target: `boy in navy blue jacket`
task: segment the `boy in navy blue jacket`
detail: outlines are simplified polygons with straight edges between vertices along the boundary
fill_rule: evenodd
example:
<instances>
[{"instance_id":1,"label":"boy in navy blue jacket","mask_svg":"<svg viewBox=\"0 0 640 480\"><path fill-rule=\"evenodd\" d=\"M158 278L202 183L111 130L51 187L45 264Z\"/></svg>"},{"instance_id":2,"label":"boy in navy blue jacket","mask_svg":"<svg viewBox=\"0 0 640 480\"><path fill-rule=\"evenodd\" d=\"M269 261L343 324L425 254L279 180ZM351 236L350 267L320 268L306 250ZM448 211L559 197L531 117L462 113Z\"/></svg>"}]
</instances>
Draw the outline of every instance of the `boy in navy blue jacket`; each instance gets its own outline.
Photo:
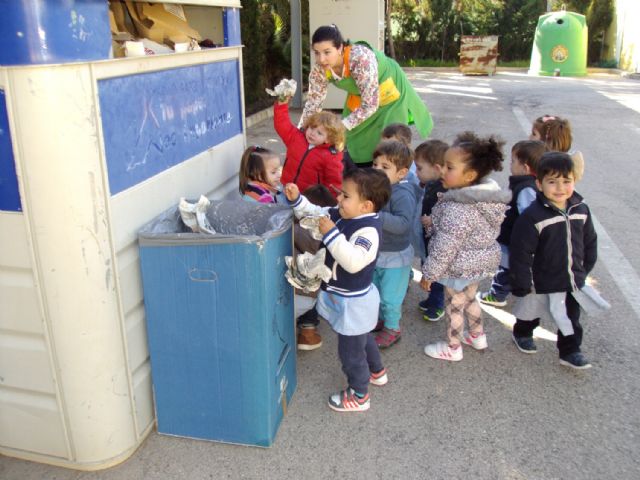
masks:
<instances>
[{"instance_id":1,"label":"boy in navy blue jacket","mask_svg":"<svg viewBox=\"0 0 640 480\"><path fill-rule=\"evenodd\" d=\"M542 157L538 166L536 183L540 190L535 201L516 220L511 237L510 250L510 273L513 296L520 297L512 312L517 318L513 331L513 339L518 349L524 353L536 353L536 346L533 340L533 330L540 324L540 318L548 318L558 325L557 345L561 364L576 369L584 369L592 366L580 351L583 331L579 321L581 292L588 274L594 266L597 258L597 238L590 211L580 195L574 192L575 179L573 162L568 154L559 152L546 152Z\"/></svg>"},{"instance_id":2,"label":"boy in navy blue jacket","mask_svg":"<svg viewBox=\"0 0 640 480\"><path fill-rule=\"evenodd\" d=\"M345 174L337 207L319 207L312 204L301 194L295 184L287 184L285 188L286 197L293 206L297 218L307 215L323 215L319 221L319 228L323 236L322 242L327 250L325 265L333 272L329 282L323 282L317 299L317 311L337 331L339 356L348 381L348 389L330 396L328 404L332 410L343 412L368 410L370 405L368 383L381 386L387 383L388 379L378 348L371 332L377 321L380 298L377 290L372 281L381 237L382 221L377 212L388 202L391 192L389 180L383 173L368 169L355 169Z\"/></svg>"}]
</instances>

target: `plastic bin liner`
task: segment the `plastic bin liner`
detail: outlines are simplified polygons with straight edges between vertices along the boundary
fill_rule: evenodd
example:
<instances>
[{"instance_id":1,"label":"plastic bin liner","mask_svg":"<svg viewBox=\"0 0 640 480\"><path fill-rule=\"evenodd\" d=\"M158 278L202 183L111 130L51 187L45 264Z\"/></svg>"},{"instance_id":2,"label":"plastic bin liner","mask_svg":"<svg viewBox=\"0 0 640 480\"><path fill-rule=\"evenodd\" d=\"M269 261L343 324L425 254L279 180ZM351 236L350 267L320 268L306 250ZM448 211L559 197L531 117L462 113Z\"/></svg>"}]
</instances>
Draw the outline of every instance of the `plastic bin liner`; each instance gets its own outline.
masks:
<instances>
[{"instance_id":1,"label":"plastic bin liner","mask_svg":"<svg viewBox=\"0 0 640 480\"><path fill-rule=\"evenodd\" d=\"M220 200L212 202L207 212L207 219L217 234L194 233L182 222L179 210L177 205L167 210L142 227L139 233L140 245L162 245L187 242L200 244L219 241L228 242L236 241L241 242L253 242L279 235L291 227L293 217L291 207L276 205L258 204L241 200Z\"/></svg>"}]
</instances>

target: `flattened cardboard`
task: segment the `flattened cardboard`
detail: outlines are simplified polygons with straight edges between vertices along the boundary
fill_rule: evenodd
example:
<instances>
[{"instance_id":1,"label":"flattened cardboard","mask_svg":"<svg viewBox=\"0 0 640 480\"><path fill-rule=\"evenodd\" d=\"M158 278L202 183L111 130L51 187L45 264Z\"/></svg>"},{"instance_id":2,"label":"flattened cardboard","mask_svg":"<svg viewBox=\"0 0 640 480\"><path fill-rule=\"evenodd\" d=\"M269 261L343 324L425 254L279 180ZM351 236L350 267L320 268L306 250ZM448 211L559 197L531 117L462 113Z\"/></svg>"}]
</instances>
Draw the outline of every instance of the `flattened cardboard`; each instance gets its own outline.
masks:
<instances>
[{"instance_id":1,"label":"flattened cardboard","mask_svg":"<svg viewBox=\"0 0 640 480\"><path fill-rule=\"evenodd\" d=\"M140 36L150 39L158 43L163 43L172 45L176 43L188 42L192 39L201 40L201 36L198 31L192 28L183 20L174 14L166 10L164 4L133 3L132 1L126 0L126 4L132 19Z\"/></svg>"}]
</instances>

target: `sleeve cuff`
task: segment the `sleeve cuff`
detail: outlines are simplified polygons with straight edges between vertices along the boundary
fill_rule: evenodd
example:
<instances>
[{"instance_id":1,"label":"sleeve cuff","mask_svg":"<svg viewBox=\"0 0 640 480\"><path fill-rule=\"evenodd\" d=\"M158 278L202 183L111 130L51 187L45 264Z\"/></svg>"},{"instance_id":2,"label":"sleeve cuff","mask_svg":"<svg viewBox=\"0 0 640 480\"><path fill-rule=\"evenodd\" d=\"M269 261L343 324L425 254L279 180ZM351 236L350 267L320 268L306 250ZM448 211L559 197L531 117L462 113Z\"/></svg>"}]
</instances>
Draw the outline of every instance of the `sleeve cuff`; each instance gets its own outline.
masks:
<instances>
[{"instance_id":1,"label":"sleeve cuff","mask_svg":"<svg viewBox=\"0 0 640 480\"><path fill-rule=\"evenodd\" d=\"M324 236L322 241L327 247L337 238L340 233L337 227L333 227L332 229L327 232Z\"/></svg>"}]
</instances>

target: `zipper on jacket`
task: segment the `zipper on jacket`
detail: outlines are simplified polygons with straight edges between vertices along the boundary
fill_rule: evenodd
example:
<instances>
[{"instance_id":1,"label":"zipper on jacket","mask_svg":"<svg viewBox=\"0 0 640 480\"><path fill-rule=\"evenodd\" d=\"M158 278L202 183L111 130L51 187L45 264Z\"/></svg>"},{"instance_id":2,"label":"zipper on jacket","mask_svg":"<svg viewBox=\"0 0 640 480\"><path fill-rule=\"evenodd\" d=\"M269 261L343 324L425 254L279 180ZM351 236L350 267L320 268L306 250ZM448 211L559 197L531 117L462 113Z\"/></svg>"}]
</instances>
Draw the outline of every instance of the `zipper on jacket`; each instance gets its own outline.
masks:
<instances>
[{"instance_id":1,"label":"zipper on jacket","mask_svg":"<svg viewBox=\"0 0 640 480\"><path fill-rule=\"evenodd\" d=\"M297 183L297 182L301 169L306 158L311 151L311 150L313 150L308 148L304 155L303 156L298 166L296 173L292 182L293 183Z\"/></svg>"},{"instance_id":2,"label":"zipper on jacket","mask_svg":"<svg viewBox=\"0 0 640 480\"><path fill-rule=\"evenodd\" d=\"M575 207L581 203L570 206L565 213L561 212L565 218L565 222L567 231L568 260L568 270L572 291L577 291L578 289L572 269L573 262L572 247L571 222L570 215L570 211Z\"/></svg>"}]
</instances>

